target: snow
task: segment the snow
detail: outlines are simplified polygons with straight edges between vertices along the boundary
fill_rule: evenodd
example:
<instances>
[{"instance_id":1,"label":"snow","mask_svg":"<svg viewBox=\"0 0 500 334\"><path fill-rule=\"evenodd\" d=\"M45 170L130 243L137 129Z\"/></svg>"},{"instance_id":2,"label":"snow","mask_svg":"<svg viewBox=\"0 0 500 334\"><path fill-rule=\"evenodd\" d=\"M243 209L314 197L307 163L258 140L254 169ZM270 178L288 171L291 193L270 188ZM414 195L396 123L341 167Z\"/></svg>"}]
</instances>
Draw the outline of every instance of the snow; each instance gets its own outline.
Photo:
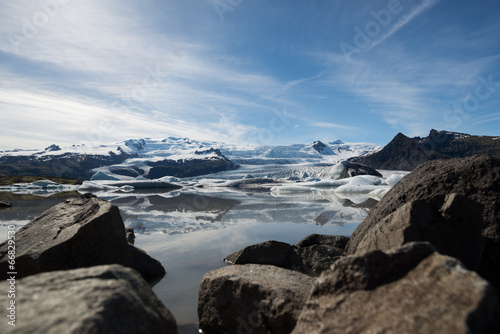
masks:
<instances>
[{"instance_id":1,"label":"snow","mask_svg":"<svg viewBox=\"0 0 500 334\"><path fill-rule=\"evenodd\" d=\"M396 174L394 174L390 176L385 180L385 183L392 187L398 183L404 176L405 175Z\"/></svg>"},{"instance_id":2,"label":"snow","mask_svg":"<svg viewBox=\"0 0 500 334\"><path fill-rule=\"evenodd\" d=\"M320 175L320 178L337 180L346 168L342 163L338 163L333 166L325 169Z\"/></svg>"}]
</instances>

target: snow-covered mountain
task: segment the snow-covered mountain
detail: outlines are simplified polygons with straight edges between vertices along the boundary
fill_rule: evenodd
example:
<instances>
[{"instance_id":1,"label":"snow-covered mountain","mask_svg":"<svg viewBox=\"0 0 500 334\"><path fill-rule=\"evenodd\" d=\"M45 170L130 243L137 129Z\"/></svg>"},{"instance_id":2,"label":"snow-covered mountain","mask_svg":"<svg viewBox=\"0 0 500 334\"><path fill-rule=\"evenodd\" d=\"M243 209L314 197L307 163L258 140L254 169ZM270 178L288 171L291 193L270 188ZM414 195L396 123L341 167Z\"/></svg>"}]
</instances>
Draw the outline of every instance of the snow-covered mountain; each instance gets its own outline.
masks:
<instances>
[{"instance_id":1,"label":"snow-covered mountain","mask_svg":"<svg viewBox=\"0 0 500 334\"><path fill-rule=\"evenodd\" d=\"M346 143L339 140L326 143L318 141L307 144L297 144L278 146L245 146L212 141L200 141L183 138L170 137L161 139L133 139L102 145L74 145L65 147L54 144L42 150L14 150L0 151L0 174L6 174L13 169L13 163L20 169L30 167L35 171L40 169L42 173L50 172L48 165L53 166L55 161L68 167L67 171L77 166L79 161L84 161L87 170L96 170L106 166L108 170L120 171L131 176L139 176L146 175L152 167L161 168L175 168L182 169L191 168L194 162L198 164L209 160L219 168L231 169L230 163L251 165L313 163L334 163L380 149L377 145L369 143Z\"/></svg>"}]
</instances>

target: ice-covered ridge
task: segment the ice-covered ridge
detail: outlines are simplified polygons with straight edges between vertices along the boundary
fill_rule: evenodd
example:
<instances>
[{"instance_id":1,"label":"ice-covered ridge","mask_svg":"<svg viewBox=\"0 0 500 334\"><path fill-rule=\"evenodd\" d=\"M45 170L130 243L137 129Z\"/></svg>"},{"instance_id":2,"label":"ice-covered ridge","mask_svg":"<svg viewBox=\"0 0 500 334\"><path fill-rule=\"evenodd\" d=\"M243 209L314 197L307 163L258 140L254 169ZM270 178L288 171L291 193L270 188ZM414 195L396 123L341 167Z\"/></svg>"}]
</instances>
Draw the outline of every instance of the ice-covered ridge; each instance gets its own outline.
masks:
<instances>
[{"instance_id":1,"label":"ice-covered ridge","mask_svg":"<svg viewBox=\"0 0 500 334\"><path fill-rule=\"evenodd\" d=\"M48 158L68 154L107 155L113 154L117 155L126 154L134 157L135 161L156 161L164 159L180 160L178 159L213 158L215 154L199 156L194 152L203 150L218 149L226 157L236 163L245 164L287 163L314 162L336 162L371 152L380 148L379 146L371 143L353 143L343 142L339 140L325 143L317 141L309 144L298 144L274 146L270 145L261 146L226 144L221 142L192 140L185 138L168 137L160 139L145 138L141 139L129 139L124 141L98 145L91 145L85 144L66 146L61 146L54 144L42 150L14 150L0 151L0 156L31 156L39 158Z\"/></svg>"}]
</instances>

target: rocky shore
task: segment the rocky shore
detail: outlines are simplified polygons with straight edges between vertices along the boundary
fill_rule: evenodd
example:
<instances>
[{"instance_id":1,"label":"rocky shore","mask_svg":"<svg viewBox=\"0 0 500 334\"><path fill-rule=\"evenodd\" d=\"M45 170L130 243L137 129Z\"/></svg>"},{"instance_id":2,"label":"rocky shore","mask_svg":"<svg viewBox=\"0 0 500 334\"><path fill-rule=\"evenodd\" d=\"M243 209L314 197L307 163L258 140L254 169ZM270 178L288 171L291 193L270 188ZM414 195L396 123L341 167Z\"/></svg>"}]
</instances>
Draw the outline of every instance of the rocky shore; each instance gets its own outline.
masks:
<instances>
[{"instance_id":1,"label":"rocky shore","mask_svg":"<svg viewBox=\"0 0 500 334\"><path fill-rule=\"evenodd\" d=\"M207 333L500 333L500 161L492 157L475 156L469 158L431 161L421 165L395 185L370 212L349 239L343 236L310 235L294 245L272 241L246 247L226 257L227 266L207 273L200 284L198 308L200 330ZM88 194L67 200L50 209L16 232L16 297L15 302L20 311L9 330L16 333L178 333L176 321L170 312L152 292L151 285L166 273L161 264L133 245L133 230L126 230L117 207ZM8 241L0 244L0 290L8 292L11 284ZM8 294L0 294L0 303L7 306L10 302Z\"/></svg>"},{"instance_id":2,"label":"rocky shore","mask_svg":"<svg viewBox=\"0 0 500 334\"><path fill-rule=\"evenodd\" d=\"M200 326L204 333L340 333L500 333L500 321L499 292L500 288L500 160L484 156L475 156L470 158L432 161L422 164L392 188L370 212L349 239L342 237L312 235L295 245L271 241L247 247L228 256L225 261L232 266L211 271L204 277L200 287L198 311Z\"/></svg>"}]
</instances>

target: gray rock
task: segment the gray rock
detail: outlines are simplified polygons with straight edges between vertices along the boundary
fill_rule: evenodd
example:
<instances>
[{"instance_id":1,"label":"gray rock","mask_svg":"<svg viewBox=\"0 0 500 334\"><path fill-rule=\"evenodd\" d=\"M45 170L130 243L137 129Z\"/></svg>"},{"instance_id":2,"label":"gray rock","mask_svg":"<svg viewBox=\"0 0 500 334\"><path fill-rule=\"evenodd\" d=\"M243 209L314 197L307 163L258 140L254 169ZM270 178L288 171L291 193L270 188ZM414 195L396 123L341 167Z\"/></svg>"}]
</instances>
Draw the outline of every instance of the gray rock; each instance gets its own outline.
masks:
<instances>
[{"instance_id":1,"label":"gray rock","mask_svg":"<svg viewBox=\"0 0 500 334\"><path fill-rule=\"evenodd\" d=\"M204 277L199 290L198 311L200 326L204 333L251 333L256 334L267 333L290 333L294 327L298 316L304 305L314 281L311 277L298 272L279 268L274 266L247 264L248 265L229 266L209 272Z\"/></svg>"},{"instance_id":2,"label":"gray rock","mask_svg":"<svg viewBox=\"0 0 500 334\"><path fill-rule=\"evenodd\" d=\"M125 229L118 208L108 202L97 198L91 195L82 195L82 196L69 199L51 208L23 227L16 234L16 266L19 278L41 272L69 269L105 264L119 264L131 267L132 263L125 235ZM0 245L0 278L4 279L8 268L7 241Z\"/></svg>"},{"instance_id":3,"label":"gray rock","mask_svg":"<svg viewBox=\"0 0 500 334\"><path fill-rule=\"evenodd\" d=\"M132 260L132 267L140 273L147 281L151 283L159 281L166 273L165 269L159 261L155 259L150 256L143 250L129 243L129 249Z\"/></svg>"},{"instance_id":4,"label":"gray rock","mask_svg":"<svg viewBox=\"0 0 500 334\"><path fill-rule=\"evenodd\" d=\"M428 241L442 254L454 257L461 261L469 269L474 271L478 268L484 248L485 241L481 233L483 219L481 214L482 206L462 195L452 194L445 197L438 196L427 201L423 200L416 200L407 203L388 216L366 233L357 246L356 255L373 250L388 250L399 247L408 242L415 241Z\"/></svg>"},{"instance_id":5,"label":"gray rock","mask_svg":"<svg viewBox=\"0 0 500 334\"><path fill-rule=\"evenodd\" d=\"M388 216L396 211L406 203L416 200L425 200L430 202L438 196L444 196L455 193L466 197L482 206L483 225L481 229L482 235L485 239L485 244L477 271L481 276L489 281L500 291L500 201L498 200L500 191L500 160L485 156L474 156L467 158L431 161L421 164L394 186L369 213L366 218L353 233L345 250L346 254L356 254L360 243L368 233ZM473 226L478 222L474 221Z\"/></svg>"},{"instance_id":6,"label":"gray rock","mask_svg":"<svg viewBox=\"0 0 500 334\"><path fill-rule=\"evenodd\" d=\"M247 247L233 253L225 258L224 261L229 264L263 264L272 265L283 268L302 271L302 264L300 259L294 249L294 247L286 243L275 241L268 241Z\"/></svg>"},{"instance_id":7,"label":"gray rock","mask_svg":"<svg viewBox=\"0 0 500 334\"><path fill-rule=\"evenodd\" d=\"M316 234L312 234L300 240L297 244L298 247L306 247L314 245L324 245L334 247L343 250L349 240L349 238L345 236L327 235Z\"/></svg>"},{"instance_id":8,"label":"gray rock","mask_svg":"<svg viewBox=\"0 0 500 334\"><path fill-rule=\"evenodd\" d=\"M498 333L500 329L500 309L494 288L486 281L473 272L465 269L458 260L435 252L433 247L427 243L410 243L398 249L389 252L373 251L360 255L344 257L333 265L331 270L325 271L318 279L292 333L297 334L335 333L346 334L384 333L388 334L411 333Z\"/></svg>"},{"instance_id":9,"label":"gray rock","mask_svg":"<svg viewBox=\"0 0 500 334\"><path fill-rule=\"evenodd\" d=\"M128 243L134 245L135 240L135 236L134 229L131 227L127 227L125 228L126 236Z\"/></svg>"},{"instance_id":10,"label":"gray rock","mask_svg":"<svg viewBox=\"0 0 500 334\"><path fill-rule=\"evenodd\" d=\"M297 247L296 251L300 258L305 272L313 276L319 276L320 273L330 268L332 264L336 262L341 256L343 251L340 249L335 247L324 245L316 244L311 246L303 247Z\"/></svg>"},{"instance_id":11,"label":"gray rock","mask_svg":"<svg viewBox=\"0 0 500 334\"><path fill-rule=\"evenodd\" d=\"M4 201L0 201L0 209L10 208L12 207L12 203L10 202Z\"/></svg>"},{"instance_id":12,"label":"gray rock","mask_svg":"<svg viewBox=\"0 0 500 334\"><path fill-rule=\"evenodd\" d=\"M159 262L151 258L141 250L136 249L133 245L129 245L126 238L124 225L117 206L89 194L78 197L68 199L46 211L16 232L16 253L15 266L18 278L49 271L74 269L84 267L107 264L119 264L129 267L135 268L148 279L152 279L153 274L163 272L163 276L165 271ZM8 241L0 244L0 279L6 279L9 266L8 259Z\"/></svg>"},{"instance_id":13,"label":"gray rock","mask_svg":"<svg viewBox=\"0 0 500 334\"><path fill-rule=\"evenodd\" d=\"M15 282L17 287L15 300L16 312L15 327L11 328L13 333L44 333L48 334L71 333L177 333L176 321L170 312L155 295L147 283L134 270L118 265L107 265L64 271L56 271L29 276ZM0 298L0 304L7 305L12 299L8 300L7 293L1 293ZM0 290L9 291L9 281L0 282ZM1 324L5 330L7 324Z\"/></svg>"},{"instance_id":14,"label":"gray rock","mask_svg":"<svg viewBox=\"0 0 500 334\"><path fill-rule=\"evenodd\" d=\"M314 276L318 276L322 272L327 269L340 258L349 239L348 237L342 236L312 234L299 241L295 250L301 259L304 268L307 273Z\"/></svg>"}]
</instances>

